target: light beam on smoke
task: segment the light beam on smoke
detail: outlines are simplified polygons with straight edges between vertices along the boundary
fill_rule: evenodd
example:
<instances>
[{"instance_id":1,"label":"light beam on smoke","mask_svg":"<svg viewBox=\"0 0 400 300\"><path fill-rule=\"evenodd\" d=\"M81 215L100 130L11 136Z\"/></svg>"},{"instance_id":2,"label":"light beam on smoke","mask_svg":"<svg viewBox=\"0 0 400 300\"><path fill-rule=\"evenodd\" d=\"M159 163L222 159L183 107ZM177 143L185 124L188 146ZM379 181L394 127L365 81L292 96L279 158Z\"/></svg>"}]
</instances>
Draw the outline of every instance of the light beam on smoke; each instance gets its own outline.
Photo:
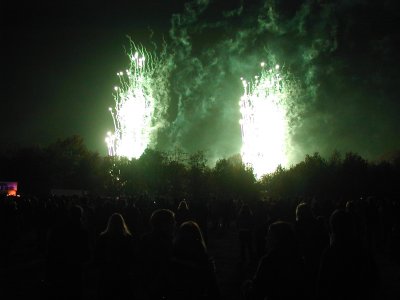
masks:
<instances>
[{"instance_id":1,"label":"light beam on smoke","mask_svg":"<svg viewBox=\"0 0 400 300\"><path fill-rule=\"evenodd\" d=\"M241 153L243 162L247 165L253 168L254 173L258 179L263 175L275 171L278 165L286 165L287 161L286 154L287 128L286 111L284 107L285 99L287 95L285 89L285 83L280 73L278 64L269 69L263 61L261 64L261 74L249 82L242 78L244 93L239 102L241 115L240 121L242 137L242 144Z\"/></svg>"}]
</instances>

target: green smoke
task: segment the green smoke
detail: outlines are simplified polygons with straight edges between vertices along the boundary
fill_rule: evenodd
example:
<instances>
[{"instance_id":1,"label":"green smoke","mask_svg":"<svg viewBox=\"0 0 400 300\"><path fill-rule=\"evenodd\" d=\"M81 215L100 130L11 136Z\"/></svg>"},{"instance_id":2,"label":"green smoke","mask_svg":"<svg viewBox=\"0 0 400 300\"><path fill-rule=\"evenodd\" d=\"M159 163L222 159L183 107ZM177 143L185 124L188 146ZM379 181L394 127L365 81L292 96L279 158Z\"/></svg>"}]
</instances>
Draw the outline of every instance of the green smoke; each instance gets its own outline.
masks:
<instances>
[{"instance_id":1,"label":"green smoke","mask_svg":"<svg viewBox=\"0 0 400 300\"><path fill-rule=\"evenodd\" d=\"M250 78L257 74L257 67L261 61L282 64L289 73L294 90L287 112L290 123L290 151L289 162L294 163L303 158L305 154L317 151L327 155L335 149L342 151L356 151L365 156L371 158L391 147L400 146L398 142L383 137L383 132L394 138L396 130L396 113L389 109L387 103L394 102L395 96L393 89L397 77L385 79L385 70L395 74L395 67L389 64L394 60L394 38L384 25L380 26L378 31L372 27L383 21L378 18L365 28L365 21L377 11L388 13L391 5L369 4L346 1L262 1L249 3L245 1L214 1L199 0L186 3L182 13L173 15L167 43L167 51L170 56L169 97L164 105L167 111L165 116L166 124L158 131L157 148L164 150L178 147L189 153L204 149L211 162L240 152L241 140L239 122L240 116L237 103L242 93L241 77ZM367 35L360 36L365 30L373 30ZM376 144L372 147L368 142L372 138ZM376 58L376 64L370 61L371 56ZM380 69L379 64L386 66Z\"/></svg>"}]
</instances>

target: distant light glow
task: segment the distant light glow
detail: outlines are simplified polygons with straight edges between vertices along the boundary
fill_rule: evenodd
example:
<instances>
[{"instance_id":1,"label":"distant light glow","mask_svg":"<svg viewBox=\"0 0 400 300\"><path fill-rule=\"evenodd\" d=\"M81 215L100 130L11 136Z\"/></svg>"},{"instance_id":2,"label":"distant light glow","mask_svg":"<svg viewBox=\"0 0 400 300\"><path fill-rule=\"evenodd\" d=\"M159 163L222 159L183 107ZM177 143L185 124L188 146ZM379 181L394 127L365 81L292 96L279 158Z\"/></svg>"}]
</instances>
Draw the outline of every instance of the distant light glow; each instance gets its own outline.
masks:
<instances>
[{"instance_id":1,"label":"distant light glow","mask_svg":"<svg viewBox=\"0 0 400 300\"><path fill-rule=\"evenodd\" d=\"M113 118L115 133L108 132L105 140L108 148L108 152L110 156L122 156L130 159L135 158L139 158L149 144L152 130L152 120L155 106L154 91L157 87L153 79L157 66L157 61L147 52L142 48L135 48L134 54L129 54L130 62L130 67L125 72L119 71L117 75L120 81L120 85L114 87L115 108L108 108Z\"/></svg>"},{"instance_id":2,"label":"distant light glow","mask_svg":"<svg viewBox=\"0 0 400 300\"><path fill-rule=\"evenodd\" d=\"M242 140L242 144L241 153L243 162L252 167L255 175L258 179L263 175L275 171L278 165L286 165L287 161L286 156L286 146L287 128L286 111L284 107L284 100L286 96L285 83L279 72L280 66L276 64L274 68L266 69L266 65L263 61L260 65L262 68L260 76L256 76L253 80L249 82L241 78L244 89L244 92L239 102L240 112L242 117L239 122L241 126Z\"/></svg>"}]
</instances>

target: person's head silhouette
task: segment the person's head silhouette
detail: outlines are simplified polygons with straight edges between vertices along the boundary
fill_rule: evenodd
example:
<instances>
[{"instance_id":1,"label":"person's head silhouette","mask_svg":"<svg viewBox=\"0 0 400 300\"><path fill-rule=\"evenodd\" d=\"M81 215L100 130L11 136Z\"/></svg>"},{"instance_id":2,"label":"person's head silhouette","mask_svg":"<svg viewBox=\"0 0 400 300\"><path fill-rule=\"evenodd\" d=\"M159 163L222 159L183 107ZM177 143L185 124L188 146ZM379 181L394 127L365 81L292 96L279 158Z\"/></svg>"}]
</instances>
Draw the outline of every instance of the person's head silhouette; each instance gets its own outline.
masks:
<instances>
[{"instance_id":1,"label":"person's head silhouette","mask_svg":"<svg viewBox=\"0 0 400 300\"><path fill-rule=\"evenodd\" d=\"M150 223L154 232L161 232L169 234L172 234L175 226L175 215L171 210L167 209L159 209L155 211L151 215L150 219Z\"/></svg>"},{"instance_id":2,"label":"person's head silhouette","mask_svg":"<svg viewBox=\"0 0 400 300\"><path fill-rule=\"evenodd\" d=\"M113 213L108 220L108 223L106 229L103 233L104 234L118 235L122 235L126 236L131 234L121 214L117 213Z\"/></svg>"}]
</instances>

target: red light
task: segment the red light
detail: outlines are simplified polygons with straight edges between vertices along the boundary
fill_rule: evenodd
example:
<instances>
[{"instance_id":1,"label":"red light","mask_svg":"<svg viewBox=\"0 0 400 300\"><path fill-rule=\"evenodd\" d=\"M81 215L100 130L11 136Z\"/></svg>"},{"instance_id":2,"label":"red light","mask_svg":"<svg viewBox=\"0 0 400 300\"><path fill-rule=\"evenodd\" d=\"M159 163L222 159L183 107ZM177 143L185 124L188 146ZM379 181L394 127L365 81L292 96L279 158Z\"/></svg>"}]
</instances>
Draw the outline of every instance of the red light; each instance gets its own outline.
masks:
<instances>
[{"instance_id":1,"label":"red light","mask_svg":"<svg viewBox=\"0 0 400 300\"><path fill-rule=\"evenodd\" d=\"M8 196L16 196L17 195L17 191L15 190L8 190L7 195Z\"/></svg>"}]
</instances>

